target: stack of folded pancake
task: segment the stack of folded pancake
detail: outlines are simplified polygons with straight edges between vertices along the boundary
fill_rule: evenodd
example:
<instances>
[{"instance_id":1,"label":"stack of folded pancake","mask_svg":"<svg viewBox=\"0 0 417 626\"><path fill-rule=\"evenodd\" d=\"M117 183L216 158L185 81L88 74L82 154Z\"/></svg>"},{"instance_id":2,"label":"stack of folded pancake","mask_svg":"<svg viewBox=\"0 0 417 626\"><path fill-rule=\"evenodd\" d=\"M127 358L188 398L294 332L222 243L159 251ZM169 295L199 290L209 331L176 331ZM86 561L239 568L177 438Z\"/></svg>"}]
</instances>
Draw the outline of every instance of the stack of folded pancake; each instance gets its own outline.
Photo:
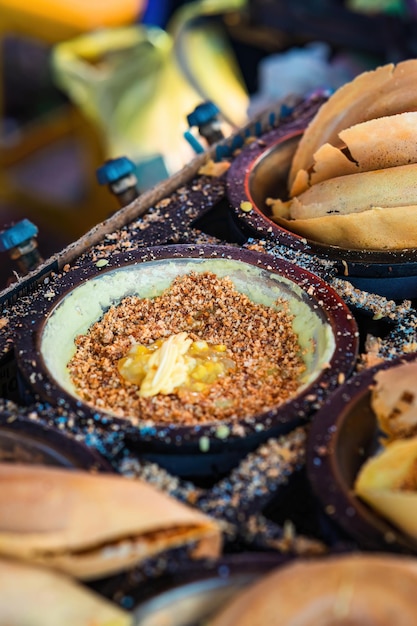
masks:
<instances>
[{"instance_id":1,"label":"stack of folded pancake","mask_svg":"<svg viewBox=\"0 0 417 626\"><path fill-rule=\"evenodd\" d=\"M354 80L338 89L318 111L300 140L292 161L288 181L290 200L269 200L275 221L289 230L315 241L351 249L397 250L417 247L417 68L417 60L411 59L395 65L389 64L359 75Z\"/></svg>"}]
</instances>

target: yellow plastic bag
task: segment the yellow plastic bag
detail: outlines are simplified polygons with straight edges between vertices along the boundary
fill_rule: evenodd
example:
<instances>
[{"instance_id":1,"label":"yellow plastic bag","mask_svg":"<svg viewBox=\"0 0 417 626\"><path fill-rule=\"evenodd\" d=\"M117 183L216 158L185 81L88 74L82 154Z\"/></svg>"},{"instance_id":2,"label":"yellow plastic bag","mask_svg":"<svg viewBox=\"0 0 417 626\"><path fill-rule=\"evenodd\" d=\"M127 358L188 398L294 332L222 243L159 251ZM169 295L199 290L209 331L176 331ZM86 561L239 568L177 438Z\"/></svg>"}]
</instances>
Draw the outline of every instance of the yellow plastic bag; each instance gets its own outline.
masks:
<instances>
[{"instance_id":1,"label":"yellow plastic bag","mask_svg":"<svg viewBox=\"0 0 417 626\"><path fill-rule=\"evenodd\" d=\"M135 25L129 27L97 31L57 45L53 50L52 61L56 83L71 99L98 127L102 135L106 156L110 158L126 155L137 164L140 189L148 188L178 170L192 158L193 152L182 135L188 127L186 117L202 100L211 99L234 125L242 125L245 121L248 102L248 96L233 59L221 39L213 37L212 26L206 32L199 26L186 31L187 53L200 60L201 69L209 76L213 87L212 93L203 92L184 72L177 58L178 43L172 35L158 28Z\"/></svg>"}]
</instances>

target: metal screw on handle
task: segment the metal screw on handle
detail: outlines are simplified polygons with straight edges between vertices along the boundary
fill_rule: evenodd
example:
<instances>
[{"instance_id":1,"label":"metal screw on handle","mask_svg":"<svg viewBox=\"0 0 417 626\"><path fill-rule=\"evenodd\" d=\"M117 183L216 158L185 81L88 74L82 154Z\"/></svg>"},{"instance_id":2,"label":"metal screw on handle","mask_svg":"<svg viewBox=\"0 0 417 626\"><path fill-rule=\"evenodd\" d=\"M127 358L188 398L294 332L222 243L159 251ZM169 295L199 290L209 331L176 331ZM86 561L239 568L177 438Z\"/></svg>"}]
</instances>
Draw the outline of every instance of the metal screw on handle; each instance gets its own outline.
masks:
<instances>
[{"instance_id":1,"label":"metal screw on handle","mask_svg":"<svg viewBox=\"0 0 417 626\"><path fill-rule=\"evenodd\" d=\"M26 274L34 269L44 261L39 251L37 239L38 229L29 219L24 219L14 224L13 224L0 232L0 252L8 252L10 258L16 261L21 272Z\"/></svg>"},{"instance_id":2,"label":"metal screw on handle","mask_svg":"<svg viewBox=\"0 0 417 626\"><path fill-rule=\"evenodd\" d=\"M209 101L207 101L197 106L187 117L187 121L190 129L193 127L197 127L200 134L207 142L209 145L213 145L225 137L221 129L221 122L219 118L219 110L215 104ZM203 149L195 138L194 139L189 130L184 135L196 152L202 152Z\"/></svg>"},{"instance_id":3,"label":"metal screw on handle","mask_svg":"<svg viewBox=\"0 0 417 626\"><path fill-rule=\"evenodd\" d=\"M139 196L139 192L137 186L136 168L134 163L126 157L119 157L119 158L108 160L102 166L96 170L96 174L99 184L108 186L111 192L116 196L121 207L128 205Z\"/></svg>"}]
</instances>

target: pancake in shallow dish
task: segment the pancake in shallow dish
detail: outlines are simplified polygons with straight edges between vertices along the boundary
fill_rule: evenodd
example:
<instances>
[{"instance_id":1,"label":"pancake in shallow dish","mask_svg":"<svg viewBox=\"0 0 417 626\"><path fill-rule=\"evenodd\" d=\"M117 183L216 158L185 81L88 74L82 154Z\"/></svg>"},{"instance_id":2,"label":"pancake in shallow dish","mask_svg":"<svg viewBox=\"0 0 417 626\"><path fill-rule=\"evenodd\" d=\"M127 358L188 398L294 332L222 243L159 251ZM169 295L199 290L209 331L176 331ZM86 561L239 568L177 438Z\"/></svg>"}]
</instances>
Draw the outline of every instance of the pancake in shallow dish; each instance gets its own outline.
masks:
<instances>
[{"instance_id":1,"label":"pancake in shallow dish","mask_svg":"<svg viewBox=\"0 0 417 626\"><path fill-rule=\"evenodd\" d=\"M417 95L412 86L417 78L417 60L413 59L395 65L386 65L360 75L337 90L319 110L303 134L292 159L288 180L289 198L265 200L272 210L272 219L286 229L314 241L353 250L401 250L417 248L417 153L414 128L417 115Z\"/></svg>"},{"instance_id":2,"label":"pancake in shallow dish","mask_svg":"<svg viewBox=\"0 0 417 626\"><path fill-rule=\"evenodd\" d=\"M417 540L417 436L409 439L397 440L390 443L378 454L368 459L361 468L354 484L355 494L398 528Z\"/></svg>"},{"instance_id":3,"label":"pancake in shallow dish","mask_svg":"<svg viewBox=\"0 0 417 626\"><path fill-rule=\"evenodd\" d=\"M0 599L0 621L2 625L6 626L133 626L133 618L127 612L63 574L47 569L6 559L0 558L0 578L1 582Z\"/></svg>"},{"instance_id":4,"label":"pancake in shallow dish","mask_svg":"<svg viewBox=\"0 0 417 626\"><path fill-rule=\"evenodd\" d=\"M416 389L417 373L417 361L411 361L376 372L370 398L370 403L377 419L378 425L384 436L381 440L382 445L377 454L367 459L360 469L354 485L355 494L398 528L417 540L417 393Z\"/></svg>"},{"instance_id":5,"label":"pancake in shallow dish","mask_svg":"<svg viewBox=\"0 0 417 626\"><path fill-rule=\"evenodd\" d=\"M417 581L417 559L379 554L351 554L307 561L298 561L273 572L242 592L215 618L210 622L209 626L320 626L413 626L416 622L415 592Z\"/></svg>"},{"instance_id":6,"label":"pancake in shallow dish","mask_svg":"<svg viewBox=\"0 0 417 626\"><path fill-rule=\"evenodd\" d=\"M372 389L371 396L371 405L377 417L379 426L388 439L402 438L417 434L417 361L412 361L377 372L374 378L375 384Z\"/></svg>"},{"instance_id":7,"label":"pancake in shallow dish","mask_svg":"<svg viewBox=\"0 0 417 626\"><path fill-rule=\"evenodd\" d=\"M221 533L218 525L214 520L166 495L143 481L110 474L90 474L86 472L13 464L0 464L0 554L57 569L84 580L98 578L128 569L152 556L180 546L188 546L195 557L217 557L221 547Z\"/></svg>"}]
</instances>

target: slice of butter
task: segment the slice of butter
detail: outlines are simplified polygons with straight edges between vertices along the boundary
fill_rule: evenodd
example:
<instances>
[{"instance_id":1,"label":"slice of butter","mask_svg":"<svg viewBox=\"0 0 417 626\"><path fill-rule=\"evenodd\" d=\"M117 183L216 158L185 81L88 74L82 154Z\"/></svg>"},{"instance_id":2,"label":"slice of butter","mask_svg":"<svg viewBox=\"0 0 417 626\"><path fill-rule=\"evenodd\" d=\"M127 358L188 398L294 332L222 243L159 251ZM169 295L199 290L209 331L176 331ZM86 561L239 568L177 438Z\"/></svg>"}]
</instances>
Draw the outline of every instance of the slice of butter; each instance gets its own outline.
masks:
<instances>
[{"instance_id":1,"label":"slice of butter","mask_svg":"<svg viewBox=\"0 0 417 626\"><path fill-rule=\"evenodd\" d=\"M181 332L159 340L148 346L140 344L134 344L126 356L119 360L118 366L119 372L125 380L139 386L139 396L144 397L150 397L160 394L168 395L175 392L179 389L187 389L194 392L203 392L220 377L224 375L235 366L234 362L227 354L227 347L223 344L210 344L203 340L193 341L186 332Z\"/></svg>"},{"instance_id":2,"label":"slice of butter","mask_svg":"<svg viewBox=\"0 0 417 626\"><path fill-rule=\"evenodd\" d=\"M354 486L354 492L363 500L384 517L400 529L417 538L417 436L410 439L398 440L388 444L382 452L371 458L363 465L359 473Z\"/></svg>"}]
</instances>

